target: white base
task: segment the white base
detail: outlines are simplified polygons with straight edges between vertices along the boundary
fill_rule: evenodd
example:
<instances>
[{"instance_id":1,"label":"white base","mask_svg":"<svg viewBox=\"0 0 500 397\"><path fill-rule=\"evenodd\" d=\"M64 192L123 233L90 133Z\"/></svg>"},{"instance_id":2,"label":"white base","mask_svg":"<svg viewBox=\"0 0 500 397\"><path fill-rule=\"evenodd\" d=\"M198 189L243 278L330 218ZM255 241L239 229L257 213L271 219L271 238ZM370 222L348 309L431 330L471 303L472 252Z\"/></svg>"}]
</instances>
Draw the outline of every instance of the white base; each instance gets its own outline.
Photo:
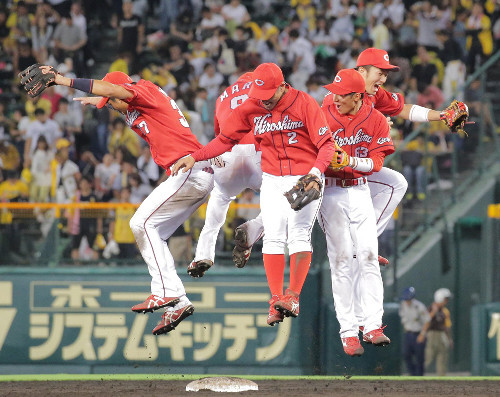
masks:
<instances>
[{"instance_id":1,"label":"white base","mask_svg":"<svg viewBox=\"0 0 500 397\"><path fill-rule=\"evenodd\" d=\"M186 391L192 391L209 390L217 392L240 392L252 390L258 390L258 385L254 382L246 379L229 377L207 377L194 381L190 382L186 387Z\"/></svg>"}]
</instances>

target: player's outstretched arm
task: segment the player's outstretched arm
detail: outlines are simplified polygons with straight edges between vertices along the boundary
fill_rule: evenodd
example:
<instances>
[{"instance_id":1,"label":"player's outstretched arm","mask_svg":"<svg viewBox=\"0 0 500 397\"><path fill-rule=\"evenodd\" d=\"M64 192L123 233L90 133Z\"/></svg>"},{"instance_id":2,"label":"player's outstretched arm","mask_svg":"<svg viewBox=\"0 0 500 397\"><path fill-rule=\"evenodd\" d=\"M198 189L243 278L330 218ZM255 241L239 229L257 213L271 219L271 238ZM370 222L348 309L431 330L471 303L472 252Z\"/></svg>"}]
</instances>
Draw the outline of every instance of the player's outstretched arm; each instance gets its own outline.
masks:
<instances>
[{"instance_id":1,"label":"player's outstretched arm","mask_svg":"<svg viewBox=\"0 0 500 397\"><path fill-rule=\"evenodd\" d=\"M438 121L441 119L441 112L439 111L412 104L404 104L402 111L397 115L403 119L417 122Z\"/></svg>"},{"instance_id":2,"label":"player's outstretched arm","mask_svg":"<svg viewBox=\"0 0 500 397\"><path fill-rule=\"evenodd\" d=\"M39 95L48 87L55 85L60 85L74 88L81 91L109 98L123 99L132 98L134 94L122 86L100 80L77 78L73 79L63 76L52 66L40 64L34 64L18 74L22 84L30 97L35 97Z\"/></svg>"},{"instance_id":3,"label":"player's outstretched arm","mask_svg":"<svg viewBox=\"0 0 500 397\"><path fill-rule=\"evenodd\" d=\"M184 173L191 169L194 165L196 161L195 160L191 155L186 156L180 159L172 166L171 171L172 175L176 176L180 169L184 169L183 171Z\"/></svg>"}]
</instances>

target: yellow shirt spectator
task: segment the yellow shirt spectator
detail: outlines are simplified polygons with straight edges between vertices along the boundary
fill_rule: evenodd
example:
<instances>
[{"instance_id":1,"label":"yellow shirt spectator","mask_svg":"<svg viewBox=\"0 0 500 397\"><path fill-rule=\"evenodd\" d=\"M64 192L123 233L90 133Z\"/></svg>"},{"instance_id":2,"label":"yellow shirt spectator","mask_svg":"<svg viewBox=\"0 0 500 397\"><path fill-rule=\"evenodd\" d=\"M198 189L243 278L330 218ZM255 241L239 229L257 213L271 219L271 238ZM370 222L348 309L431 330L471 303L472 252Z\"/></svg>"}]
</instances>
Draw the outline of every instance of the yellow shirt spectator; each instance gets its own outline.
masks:
<instances>
[{"instance_id":1,"label":"yellow shirt spectator","mask_svg":"<svg viewBox=\"0 0 500 397\"><path fill-rule=\"evenodd\" d=\"M130 220L134 214L136 210L134 207L117 207L115 214L115 219L114 232L113 239L118 243L122 243L126 244L135 243L135 239L133 234L129 225Z\"/></svg>"},{"instance_id":2,"label":"yellow shirt spectator","mask_svg":"<svg viewBox=\"0 0 500 397\"><path fill-rule=\"evenodd\" d=\"M114 153L115 150L120 147L125 147L133 156L137 158L140 154L140 143L138 135L125 125L125 121L121 118L116 118L112 124L112 130L108 145L108 149L110 153Z\"/></svg>"},{"instance_id":3,"label":"yellow shirt spectator","mask_svg":"<svg viewBox=\"0 0 500 397\"><path fill-rule=\"evenodd\" d=\"M19 198L28 198L29 190L27 184L18 179L10 179L0 183L0 199L10 201Z\"/></svg>"}]
</instances>

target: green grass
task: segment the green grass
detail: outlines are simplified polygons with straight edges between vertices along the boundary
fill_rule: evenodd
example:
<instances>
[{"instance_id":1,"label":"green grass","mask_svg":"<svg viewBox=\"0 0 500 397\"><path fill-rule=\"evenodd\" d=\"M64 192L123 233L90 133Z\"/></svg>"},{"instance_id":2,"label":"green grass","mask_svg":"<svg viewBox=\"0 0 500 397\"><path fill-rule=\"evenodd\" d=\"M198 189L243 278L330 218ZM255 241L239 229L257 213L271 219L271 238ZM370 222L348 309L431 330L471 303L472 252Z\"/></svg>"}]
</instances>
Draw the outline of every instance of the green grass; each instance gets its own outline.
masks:
<instances>
[{"instance_id":1,"label":"green grass","mask_svg":"<svg viewBox=\"0 0 500 397\"><path fill-rule=\"evenodd\" d=\"M25 375L0 375L0 382L13 381L86 381L113 380L146 381L155 380L178 381L189 381L207 377L228 376L249 379L256 381L261 380L363 380L369 381L378 380L405 381L426 381L430 380L449 381L482 381L486 380L491 381L500 381L500 376L469 376L429 377L389 376L354 376L347 378L343 376L275 376L253 375L209 375L205 374L195 375L192 374L188 375L136 374L27 374Z\"/></svg>"}]
</instances>

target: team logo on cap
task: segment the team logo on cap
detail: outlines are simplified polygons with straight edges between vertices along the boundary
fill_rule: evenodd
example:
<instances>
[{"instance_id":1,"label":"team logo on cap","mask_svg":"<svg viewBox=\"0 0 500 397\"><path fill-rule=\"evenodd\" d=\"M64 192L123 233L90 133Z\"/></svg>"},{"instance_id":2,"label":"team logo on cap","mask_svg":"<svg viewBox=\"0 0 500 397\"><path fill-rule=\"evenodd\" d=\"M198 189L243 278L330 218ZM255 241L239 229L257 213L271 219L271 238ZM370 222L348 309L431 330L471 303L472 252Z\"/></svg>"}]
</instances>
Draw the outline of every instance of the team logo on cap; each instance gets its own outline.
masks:
<instances>
[{"instance_id":1,"label":"team logo on cap","mask_svg":"<svg viewBox=\"0 0 500 397\"><path fill-rule=\"evenodd\" d=\"M385 54L383 57L385 61L389 62L389 58L388 54Z\"/></svg>"},{"instance_id":2,"label":"team logo on cap","mask_svg":"<svg viewBox=\"0 0 500 397\"><path fill-rule=\"evenodd\" d=\"M263 86L265 82L263 80L257 79L255 80L255 84L259 86Z\"/></svg>"},{"instance_id":3,"label":"team logo on cap","mask_svg":"<svg viewBox=\"0 0 500 397\"><path fill-rule=\"evenodd\" d=\"M334 79L334 80L336 83L340 83L342 79L341 78L339 75L336 75Z\"/></svg>"}]
</instances>

